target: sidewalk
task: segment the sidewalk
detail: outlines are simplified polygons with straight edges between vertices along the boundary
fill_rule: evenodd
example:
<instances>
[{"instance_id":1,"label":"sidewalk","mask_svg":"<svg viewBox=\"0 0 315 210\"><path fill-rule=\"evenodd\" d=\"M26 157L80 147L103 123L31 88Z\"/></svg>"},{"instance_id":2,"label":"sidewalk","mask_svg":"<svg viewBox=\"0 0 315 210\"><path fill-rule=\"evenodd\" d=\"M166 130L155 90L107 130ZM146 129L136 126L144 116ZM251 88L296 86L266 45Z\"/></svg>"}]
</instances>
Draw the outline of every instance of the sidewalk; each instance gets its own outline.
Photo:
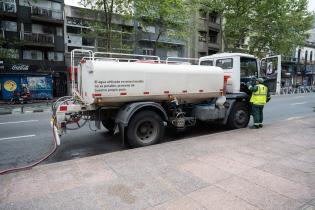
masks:
<instances>
[{"instance_id":1,"label":"sidewalk","mask_svg":"<svg viewBox=\"0 0 315 210\"><path fill-rule=\"evenodd\" d=\"M181 210L204 209L272 209L276 210L291 209L315 210L315 117L309 117L302 119L287 120L279 124L265 126L263 129L256 130L244 129L180 140L137 149L133 149L102 155L39 166L29 170L0 176L0 209L109 209L177 209Z\"/></svg>"},{"instance_id":2,"label":"sidewalk","mask_svg":"<svg viewBox=\"0 0 315 210\"><path fill-rule=\"evenodd\" d=\"M8 104L8 102L4 101L0 101L0 115L9 114L23 113L38 112L50 112L51 110L51 106L54 100L55 99L51 100L38 100L31 102L33 103L19 104Z\"/></svg>"}]
</instances>

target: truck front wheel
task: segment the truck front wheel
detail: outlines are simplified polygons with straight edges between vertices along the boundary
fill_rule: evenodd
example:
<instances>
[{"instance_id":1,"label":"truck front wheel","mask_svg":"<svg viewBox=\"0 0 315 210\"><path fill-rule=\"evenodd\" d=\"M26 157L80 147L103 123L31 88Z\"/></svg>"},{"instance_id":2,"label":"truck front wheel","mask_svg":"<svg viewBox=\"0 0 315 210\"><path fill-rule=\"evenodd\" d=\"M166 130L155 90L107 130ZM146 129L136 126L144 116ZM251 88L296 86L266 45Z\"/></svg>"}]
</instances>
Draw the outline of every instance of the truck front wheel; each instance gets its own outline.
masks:
<instances>
[{"instance_id":1,"label":"truck front wheel","mask_svg":"<svg viewBox=\"0 0 315 210\"><path fill-rule=\"evenodd\" d=\"M163 137L164 133L164 125L162 120L160 116L156 113L152 111L142 111L133 116L127 128L127 139L129 144L134 147L138 147L151 145L156 143Z\"/></svg>"},{"instance_id":2,"label":"truck front wheel","mask_svg":"<svg viewBox=\"0 0 315 210\"><path fill-rule=\"evenodd\" d=\"M246 127L248 125L250 117L249 108L247 104L243 102L236 102L233 107L228 118L227 125L228 128L231 129L237 129Z\"/></svg>"}]
</instances>

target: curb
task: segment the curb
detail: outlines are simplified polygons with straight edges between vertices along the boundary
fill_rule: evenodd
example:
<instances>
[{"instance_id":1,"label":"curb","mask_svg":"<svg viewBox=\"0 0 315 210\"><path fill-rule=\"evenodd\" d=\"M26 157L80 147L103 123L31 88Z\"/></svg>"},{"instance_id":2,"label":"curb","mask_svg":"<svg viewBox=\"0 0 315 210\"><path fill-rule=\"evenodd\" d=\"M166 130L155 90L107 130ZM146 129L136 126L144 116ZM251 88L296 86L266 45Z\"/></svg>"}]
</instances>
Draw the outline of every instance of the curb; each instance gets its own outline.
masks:
<instances>
[{"instance_id":1,"label":"curb","mask_svg":"<svg viewBox=\"0 0 315 210\"><path fill-rule=\"evenodd\" d=\"M1 110L0 115L5 115L12 114L12 111L2 111Z\"/></svg>"},{"instance_id":2,"label":"curb","mask_svg":"<svg viewBox=\"0 0 315 210\"><path fill-rule=\"evenodd\" d=\"M33 112L34 113L40 112L44 112L44 109L34 109Z\"/></svg>"}]
</instances>

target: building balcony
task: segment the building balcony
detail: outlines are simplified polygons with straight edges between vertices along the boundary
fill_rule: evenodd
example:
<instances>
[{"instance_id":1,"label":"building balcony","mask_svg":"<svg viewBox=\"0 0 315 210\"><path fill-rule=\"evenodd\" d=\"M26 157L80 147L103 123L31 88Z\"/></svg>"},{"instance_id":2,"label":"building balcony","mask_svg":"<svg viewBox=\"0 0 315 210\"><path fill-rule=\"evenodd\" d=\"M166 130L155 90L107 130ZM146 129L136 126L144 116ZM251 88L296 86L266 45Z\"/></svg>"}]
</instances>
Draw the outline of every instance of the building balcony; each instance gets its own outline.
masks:
<instances>
[{"instance_id":1,"label":"building balcony","mask_svg":"<svg viewBox=\"0 0 315 210\"><path fill-rule=\"evenodd\" d=\"M63 24L63 19L64 19L62 11L49 10L49 9L32 6L31 9L32 19L39 21L49 22Z\"/></svg>"},{"instance_id":2,"label":"building balcony","mask_svg":"<svg viewBox=\"0 0 315 210\"><path fill-rule=\"evenodd\" d=\"M169 37L164 35L163 35L159 38L158 42L161 43L177 45L184 45L185 43L181 40L174 38ZM144 41L155 42L158 36L158 34L144 32L140 34L138 34L138 37L137 37L139 41Z\"/></svg>"},{"instance_id":3,"label":"building balcony","mask_svg":"<svg viewBox=\"0 0 315 210\"><path fill-rule=\"evenodd\" d=\"M209 28L218 30L219 32L220 28L220 24L218 23L209 21L208 24Z\"/></svg>"},{"instance_id":4,"label":"building balcony","mask_svg":"<svg viewBox=\"0 0 315 210\"><path fill-rule=\"evenodd\" d=\"M209 42L208 44L208 48L216 49L220 49L220 46L218 42Z\"/></svg>"},{"instance_id":5,"label":"building balcony","mask_svg":"<svg viewBox=\"0 0 315 210\"><path fill-rule=\"evenodd\" d=\"M52 34L47 34L31 33L21 32L20 39L21 37L21 40L25 41L25 45L37 46L48 47L54 47L54 35Z\"/></svg>"},{"instance_id":6,"label":"building balcony","mask_svg":"<svg viewBox=\"0 0 315 210\"><path fill-rule=\"evenodd\" d=\"M198 45L198 50L203 52L207 52L208 51L208 47L206 42L202 41L199 40Z\"/></svg>"},{"instance_id":7,"label":"building balcony","mask_svg":"<svg viewBox=\"0 0 315 210\"><path fill-rule=\"evenodd\" d=\"M3 15L14 16L15 18L17 10L16 5L15 3L7 2L2 1L0 0L0 13Z\"/></svg>"}]
</instances>

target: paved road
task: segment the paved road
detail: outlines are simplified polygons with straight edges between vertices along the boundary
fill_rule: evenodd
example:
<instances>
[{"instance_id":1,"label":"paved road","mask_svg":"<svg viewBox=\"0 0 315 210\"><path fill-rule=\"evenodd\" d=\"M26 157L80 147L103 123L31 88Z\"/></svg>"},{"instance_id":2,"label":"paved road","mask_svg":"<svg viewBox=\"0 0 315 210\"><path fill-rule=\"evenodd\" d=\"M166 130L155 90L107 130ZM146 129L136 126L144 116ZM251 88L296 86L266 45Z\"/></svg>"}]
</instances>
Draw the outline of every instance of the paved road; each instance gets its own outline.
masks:
<instances>
[{"instance_id":1,"label":"paved road","mask_svg":"<svg viewBox=\"0 0 315 210\"><path fill-rule=\"evenodd\" d=\"M50 151L52 138L49 121L50 117L50 113L25 113L27 114L0 115L0 169L22 165L32 162ZM90 131L89 127L87 126L79 130L70 132L62 138L62 144L54 155L44 163L57 162L72 159L127 149L122 146L118 135L113 136L109 136L105 129L96 132ZM315 94L308 94L306 95L273 96L272 101L265 107L265 122L268 124L276 123L288 119L310 115L315 115L313 111L315 104ZM222 128L205 125L201 125L200 127L188 129L186 132L181 133L167 132L165 141L183 140L186 138L224 131Z\"/></svg>"}]
</instances>

